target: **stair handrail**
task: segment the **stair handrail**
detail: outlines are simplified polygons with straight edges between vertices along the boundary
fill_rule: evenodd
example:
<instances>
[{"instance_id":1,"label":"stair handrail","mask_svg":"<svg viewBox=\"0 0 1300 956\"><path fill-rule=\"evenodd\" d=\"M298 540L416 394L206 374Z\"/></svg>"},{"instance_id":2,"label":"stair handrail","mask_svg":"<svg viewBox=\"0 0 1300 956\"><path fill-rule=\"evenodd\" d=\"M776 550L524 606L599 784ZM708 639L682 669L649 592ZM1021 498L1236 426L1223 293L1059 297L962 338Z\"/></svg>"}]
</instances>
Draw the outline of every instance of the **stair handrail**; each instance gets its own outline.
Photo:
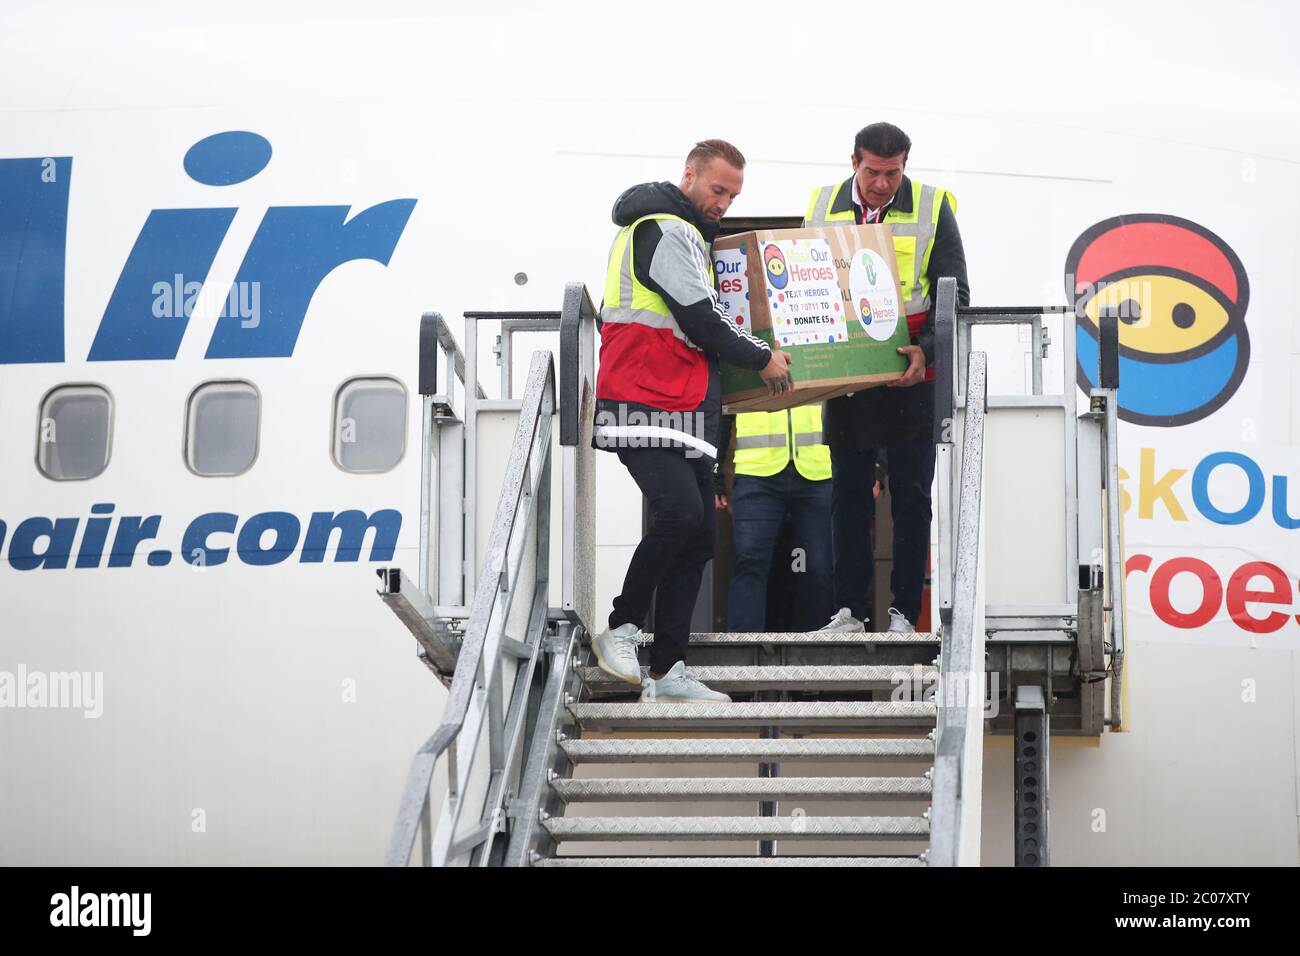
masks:
<instances>
[{"instance_id":1,"label":"stair handrail","mask_svg":"<svg viewBox=\"0 0 1300 956\"><path fill-rule=\"evenodd\" d=\"M952 568L941 568L941 574L951 574L951 611L945 619L937 700L939 714L932 785L931 840L927 861L930 866L978 865L978 840L962 839L964 829L973 826L978 830L980 802L979 779L982 763L976 748L982 748L983 722L977 715L982 711L984 676L982 645L983 606L982 555L982 497L985 414L987 410L987 358L984 352L971 352L967 369L960 466L956 495L956 532L951 554ZM951 376L944 383L951 388Z\"/></svg>"},{"instance_id":2,"label":"stair handrail","mask_svg":"<svg viewBox=\"0 0 1300 956\"><path fill-rule=\"evenodd\" d=\"M458 744L475 691L487 692L483 662L485 647L501 639L517 588L509 585L517 579L526 553L516 537L516 526L526 527L538 500L539 487L549 482L552 425L555 414L555 375L550 351L538 351L533 355L519 417L485 557L479 577L440 725L413 758L386 855L386 866L406 866L420 831L424 827L424 864L443 863L453 854L450 840L460 808L458 799L468 778L472 759L457 759ZM430 846L430 788L435 768L444 753L449 757L448 802L455 801L454 810L444 806L444 818L451 814L452 827L438 827L445 845Z\"/></svg>"}]
</instances>

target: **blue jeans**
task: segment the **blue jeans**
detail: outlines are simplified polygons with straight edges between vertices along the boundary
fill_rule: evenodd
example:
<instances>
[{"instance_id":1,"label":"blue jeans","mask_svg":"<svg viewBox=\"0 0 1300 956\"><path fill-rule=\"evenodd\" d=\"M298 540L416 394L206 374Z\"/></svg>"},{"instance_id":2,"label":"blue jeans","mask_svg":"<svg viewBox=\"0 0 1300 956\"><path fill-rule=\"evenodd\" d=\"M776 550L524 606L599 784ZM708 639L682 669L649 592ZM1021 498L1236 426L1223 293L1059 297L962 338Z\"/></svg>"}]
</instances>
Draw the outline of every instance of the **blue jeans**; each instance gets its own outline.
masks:
<instances>
[{"instance_id":1,"label":"blue jeans","mask_svg":"<svg viewBox=\"0 0 1300 956\"><path fill-rule=\"evenodd\" d=\"M891 582L893 606L915 624L920 616L932 513L931 493L935 464L935 447L929 440L895 442L886 446L893 527L893 563ZM854 617L866 621L871 605L870 594L875 571L872 538L875 502L872 492L875 480L876 448L862 451L830 445L834 478L833 507L834 587L837 607L849 607ZM877 622L877 630L888 622Z\"/></svg>"},{"instance_id":2,"label":"blue jeans","mask_svg":"<svg viewBox=\"0 0 1300 956\"><path fill-rule=\"evenodd\" d=\"M787 510L791 516L796 546L803 549L802 560L797 554L789 557L799 577L799 599L793 619L802 630L819 628L832 615L831 480L811 481L801 476L792 464L771 477L736 475L732 503L735 562L728 603L728 630L734 632L764 632L768 579L776 540Z\"/></svg>"}]
</instances>

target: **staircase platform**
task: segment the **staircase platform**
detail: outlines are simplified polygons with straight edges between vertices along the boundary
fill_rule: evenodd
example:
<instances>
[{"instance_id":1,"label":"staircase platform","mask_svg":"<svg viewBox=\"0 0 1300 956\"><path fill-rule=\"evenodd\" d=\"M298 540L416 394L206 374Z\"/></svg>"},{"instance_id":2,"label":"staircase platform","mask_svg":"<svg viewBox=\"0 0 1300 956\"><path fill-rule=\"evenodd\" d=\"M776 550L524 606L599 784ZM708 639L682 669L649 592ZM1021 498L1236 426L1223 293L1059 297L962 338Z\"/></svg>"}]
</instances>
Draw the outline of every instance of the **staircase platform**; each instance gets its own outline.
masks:
<instances>
[{"instance_id":1,"label":"staircase platform","mask_svg":"<svg viewBox=\"0 0 1300 956\"><path fill-rule=\"evenodd\" d=\"M812 801L855 800L929 801L932 790L930 779L922 776L900 777L767 777L599 778L555 780L551 785L555 793L568 803L585 801L622 802L736 800L775 801L805 800Z\"/></svg>"},{"instance_id":2,"label":"staircase platform","mask_svg":"<svg viewBox=\"0 0 1300 956\"><path fill-rule=\"evenodd\" d=\"M859 729L901 728L930 729L936 725L937 707L933 702L831 702L742 702L720 703L570 703L567 709L583 728L588 730L647 729L665 730L769 727Z\"/></svg>"},{"instance_id":3,"label":"staircase platform","mask_svg":"<svg viewBox=\"0 0 1300 956\"><path fill-rule=\"evenodd\" d=\"M778 690L787 691L891 691L895 688L920 682L931 687L938 679L938 667L916 665L790 665L712 666L689 666L689 672L712 689L727 692ZM579 677L591 692L636 692L636 688L607 674L595 666L577 668ZM648 668L642 667L643 679L648 676Z\"/></svg>"},{"instance_id":4,"label":"staircase platform","mask_svg":"<svg viewBox=\"0 0 1300 956\"><path fill-rule=\"evenodd\" d=\"M690 857L554 857L541 860L534 865L544 867L573 868L606 867L824 867L924 867L926 863L919 857L853 856L760 857L756 856Z\"/></svg>"},{"instance_id":5,"label":"staircase platform","mask_svg":"<svg viewBox=\"0 0 1300 956\"><path fill-rule=\"evenodd\" d=\"M822 816L792 815L767 817L753 816L690 816L554 817L546 819L544 823L552 838L558 842L574 840L589 841L700 840L885 840L928 841L930 821L920 816Z\"/></svg>"},{"instance_id":6,"label":"staircase platform","mask_svg":"<svg viewBox=\"0 0 1300 956\"><path fill-rule=\"evenodd\" d=\"M934 741L927 739L751 739L729 738L607 739L565 739L559 745L574 764L675 763L708 762L829 762L888 761L933 763Z\"/></svg>"},{"instance_id":7,"label":"staircase platform","mask_svg":"<svg viewBox=\"0 0 1300 956\"><path fill-rule=\"evenodd\" d=\"M820 646L873 644L878 645L939 645L940 640L937 635L927 632L832 632L813 631L809 632L692 632L689 639L690 646L785 645L809 645ZM654 633L643 633L641 643L645 645L653 644Z\"/></svg>"}]
</instances>

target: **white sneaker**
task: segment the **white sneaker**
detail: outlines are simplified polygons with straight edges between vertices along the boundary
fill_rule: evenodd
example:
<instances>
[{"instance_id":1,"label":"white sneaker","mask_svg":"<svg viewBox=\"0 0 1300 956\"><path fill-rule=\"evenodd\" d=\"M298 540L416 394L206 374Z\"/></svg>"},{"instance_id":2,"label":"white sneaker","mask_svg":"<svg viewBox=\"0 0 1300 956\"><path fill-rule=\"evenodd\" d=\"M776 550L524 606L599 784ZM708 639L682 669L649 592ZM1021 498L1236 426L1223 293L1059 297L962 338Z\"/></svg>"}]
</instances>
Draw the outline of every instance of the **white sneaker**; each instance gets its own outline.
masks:
<instances>
[{"instance_id":1,"label":"white sneaker","mask_svg":"<svg viewBox=\"0 0 1300 956\"><path fill-rule=\"evenodd\" d=\"M644 679L641 701L650 703L657 702L686 703L727 703L732 701L728 695L712 690L687 672L683 661L677 661L662 678L656 680L648 676Z\"/></svg>"},{"instance_id":2,"label":"white sneaker","mask_svg":"<svg viewBox=\"0 0 1300 956\"><path fill-rule=\"evenodd\" d=\"M865 632L865 623L853 617L851 611L848 607L843 607L837 611L828 624L818 630L825 632Z\"/></svg>"},{"instance_id":3,"label":"white sneaker","mask_svg":"<svg viewBox=\"0 0 1300 956\"><path fill-rule=\"evenodd\" d=\"M910 632L915 631L915 626L900 612L896 608L890 607L888 611L890 618L889 632Z\"/></svg>"},{"instance_id":4,"label":"white sneaker","mask_svg":"<svg viewBox=\"0 0 1300 956\"><path fill-rule=\"evenodd\" d=\"M607 629L595 638L591 645L596 657L599 669L617 679L633 685L641 685L642 673L637 654L641 632L637 626L631 623L626 623L613 630Z\"/></svg>"}]
</instances>

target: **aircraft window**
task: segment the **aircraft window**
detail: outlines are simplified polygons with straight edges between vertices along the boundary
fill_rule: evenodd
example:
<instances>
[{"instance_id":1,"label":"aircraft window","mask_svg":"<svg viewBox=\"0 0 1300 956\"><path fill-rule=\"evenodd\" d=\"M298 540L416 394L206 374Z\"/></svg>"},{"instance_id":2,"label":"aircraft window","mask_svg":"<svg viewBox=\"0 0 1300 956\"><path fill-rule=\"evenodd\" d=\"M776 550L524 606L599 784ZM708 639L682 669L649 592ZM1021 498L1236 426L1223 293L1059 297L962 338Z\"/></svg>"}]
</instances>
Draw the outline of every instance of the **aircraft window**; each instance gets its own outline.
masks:
<instances>
[{"instance_id":1,"label":"aircraft window","mask_svg":"<svg viewBox=\"0 0 1300 956\"><path fill-rule=\"evenodd\" d=\"M217 381L201 384L191 393L186 410L185 457L188 468L200 476L231 476L245 473L257 458L260 411L260 395L252 384L240 381Z\"/></svg>"},{"instance_id":2,"label":"aircraft window","mask_svg":"<svg viewBox=\"0 0 1300 956\"><path fill-rule=\"evenodd\" d=\"M66 385L51 390L42 401L38 426L37 464L44 475L55 480L78 480L92 478L104 471L110 458L113 410L112 398L104 388L93 385Z\"/></svg>"},{"instance_id":3,"label":"aircraft window","mask_svg":"<svg viewBox=\"0 0 1300 956\"><path fill-rule=\"evenodd\" d=\"M339 467L348 472L382 472L393 468L405 453L407 392L401 383L392 378L365 377L350 379L339 388L334 405L333 459Z\"/></svg>"}]
</instances>

